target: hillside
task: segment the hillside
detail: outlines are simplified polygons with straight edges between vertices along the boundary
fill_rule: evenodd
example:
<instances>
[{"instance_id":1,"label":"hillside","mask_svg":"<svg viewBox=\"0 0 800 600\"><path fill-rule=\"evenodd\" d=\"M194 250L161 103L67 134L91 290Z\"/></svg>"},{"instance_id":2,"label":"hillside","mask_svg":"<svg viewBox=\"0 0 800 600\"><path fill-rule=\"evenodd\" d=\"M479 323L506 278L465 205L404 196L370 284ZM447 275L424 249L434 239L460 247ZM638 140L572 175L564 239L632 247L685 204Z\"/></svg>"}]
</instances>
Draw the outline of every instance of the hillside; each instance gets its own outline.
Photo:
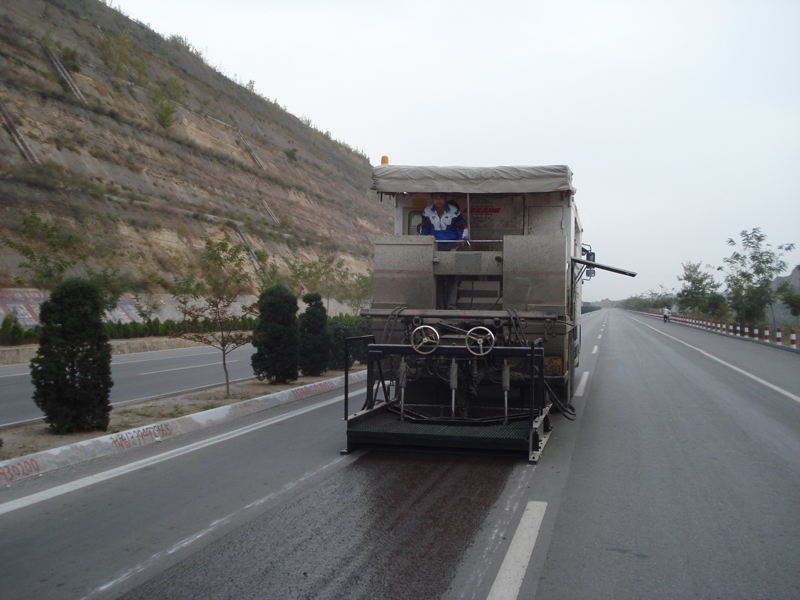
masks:
<instances>
[{"instance_id":1,"label":"hillside","mask_svg":"<svg viewBox=\"0 0 800 600\"><path fill-rule=\"evenodd\" d=\"M0 135L0 234L18 239L21 216L31 209L65 220L71 230L82 237L95 266L117 266L135 289L162 288L196 256L205 235L229 235L279 265L282 257L312 259L331 253L343 256L352 272L368 270L374 234L392 231L391 210L369 191L371 166L365 156L288 113L284 108L212 69L187 40L172 35L167 39L96 0L5 0L0 7L0 101L8 119ZM12 287L20 256L0 247L0 287Z\"/></svg>"}]
</instances>

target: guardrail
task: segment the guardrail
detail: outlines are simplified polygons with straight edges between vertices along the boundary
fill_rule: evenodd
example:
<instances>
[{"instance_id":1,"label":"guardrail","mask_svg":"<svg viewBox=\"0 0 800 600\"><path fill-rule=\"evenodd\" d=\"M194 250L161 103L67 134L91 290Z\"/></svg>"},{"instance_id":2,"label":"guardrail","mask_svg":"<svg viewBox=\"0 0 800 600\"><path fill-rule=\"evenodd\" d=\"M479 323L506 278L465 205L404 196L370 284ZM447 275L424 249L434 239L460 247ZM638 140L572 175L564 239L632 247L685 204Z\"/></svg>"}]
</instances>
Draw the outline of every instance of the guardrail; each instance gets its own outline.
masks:
<instances>
[{"instance_id":1,"label":"guardrail","mask_svg":"<svg viewBox=\"0 0 800 600\"><path fill-rule=\"evenodd\" d=\"M788 347L783 344L782 331L780 326L776 328L774 342L771 338L769 326L765 326L762 336L757 325L753 328L752 335L748 324L700 319L671 314L668 318L670 322L692 327L713 333L765 344L788 350L798 351L796 337L796 332L793 327L790 331L790 343ZM654 318L663 319L663 314L643 311L628 311Z\"/></svg>"}]
</instances>

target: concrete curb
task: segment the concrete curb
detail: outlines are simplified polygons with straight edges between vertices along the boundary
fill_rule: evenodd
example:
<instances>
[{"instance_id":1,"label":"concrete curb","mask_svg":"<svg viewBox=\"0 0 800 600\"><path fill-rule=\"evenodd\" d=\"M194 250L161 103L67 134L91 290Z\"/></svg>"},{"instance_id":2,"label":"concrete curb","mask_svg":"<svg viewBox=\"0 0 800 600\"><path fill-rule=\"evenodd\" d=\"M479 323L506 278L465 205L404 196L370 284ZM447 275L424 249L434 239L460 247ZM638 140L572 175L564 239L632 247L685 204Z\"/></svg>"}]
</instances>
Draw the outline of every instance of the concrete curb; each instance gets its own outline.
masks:
<instances>
[{"instance_id":1,"label":"concrete curb","mask_svg":"<svg viewBox=\"0 0 800 600\"><path fill-rule=\"evenodd\" d=\"M176 437L233 419L322 393L344 387L344 376L335 378L209 410L121 432L52 449L26 456L0 462L0 484L9 484L26 478L105 456L117 454L136 448ZM367 370L351 374L348 379L351 384L366 381Z\"/></svg>"}]
</instances>

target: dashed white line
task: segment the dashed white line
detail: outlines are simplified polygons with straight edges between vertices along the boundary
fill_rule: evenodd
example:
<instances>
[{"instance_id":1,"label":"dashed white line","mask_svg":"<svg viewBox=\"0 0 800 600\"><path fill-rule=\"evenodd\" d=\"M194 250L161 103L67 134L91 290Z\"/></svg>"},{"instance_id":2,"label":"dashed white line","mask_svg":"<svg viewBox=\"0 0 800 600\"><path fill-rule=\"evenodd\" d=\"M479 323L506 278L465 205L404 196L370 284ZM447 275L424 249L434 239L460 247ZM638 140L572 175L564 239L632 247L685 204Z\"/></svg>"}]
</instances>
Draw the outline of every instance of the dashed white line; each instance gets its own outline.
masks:
<instances>
[{"instance_id":1,"label":"dashed white line","mask_svg":"<svg viewBox=\"0 0 800 600\"><path fill-rule=\"evenodd\" d=\"M527 505L493 585L486 600L516 600L521 587L547 506L546 502L529 501Z\"/></svg>"},{"instance_id":2,"label":"dashed white line","mask_svg":"<svg viewBox=\"0 0 800 600\"><path fill-rule=\"evenodd\" d=\"M596 354L598 351L598 346L594 345L596 346L593 347L592 354Z\"/></svg>"},{"instance_id":3,"label":"dashed white line","mask_svg":"<svg viewBox=\"0 0 800 600\"><path fill-rule=\"evenodd\" d=\"M574 393L574 396L583 396L588 380L590 372L586 370L582 375L577 388Z\"/></svg>"}]
</instances>

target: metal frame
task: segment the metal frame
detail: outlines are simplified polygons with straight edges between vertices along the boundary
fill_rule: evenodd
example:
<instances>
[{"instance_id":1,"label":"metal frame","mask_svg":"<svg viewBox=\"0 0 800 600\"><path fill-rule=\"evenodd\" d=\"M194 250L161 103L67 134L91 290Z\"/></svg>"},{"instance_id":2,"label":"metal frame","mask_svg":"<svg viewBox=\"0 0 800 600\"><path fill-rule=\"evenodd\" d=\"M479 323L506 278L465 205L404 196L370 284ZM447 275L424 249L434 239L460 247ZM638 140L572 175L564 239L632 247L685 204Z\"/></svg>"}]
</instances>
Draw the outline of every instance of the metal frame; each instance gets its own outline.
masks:
<instances>
[{"instance_id":1,"label":"metal frame","mask_svg":"<svg viewBox=\"0 0 800 600\"><path fill-rule=\"evenodd\" d=\"M387 412L398 405L399 397L390 397L391 382L387 382L381 367L381 361L391 356L404 355L420 356L409 344L368 344L366 400L362 409L354 414L349 414L349 389L345 386L345 420L347 424L347 447L342 453L348 453L360 446L419 447L458 450L489 450L526 453L530 462L536 463L550 435L550 404L547 399L544 374L544 349L540 338L527 347L495 347L484 357L527 358L530 383L526 405L530 407L527 421L511 423L486 423L452 418L410 422L398 419ZM441 346L426 356L476 359L465 347ZM346 339L346 350L350 341L364 341L372 336ZM383 401L379 400L376 393L378 386L383 392ZM347 382L348 369L346 364L345 377Z\"/></svg>"}]
</instances>

